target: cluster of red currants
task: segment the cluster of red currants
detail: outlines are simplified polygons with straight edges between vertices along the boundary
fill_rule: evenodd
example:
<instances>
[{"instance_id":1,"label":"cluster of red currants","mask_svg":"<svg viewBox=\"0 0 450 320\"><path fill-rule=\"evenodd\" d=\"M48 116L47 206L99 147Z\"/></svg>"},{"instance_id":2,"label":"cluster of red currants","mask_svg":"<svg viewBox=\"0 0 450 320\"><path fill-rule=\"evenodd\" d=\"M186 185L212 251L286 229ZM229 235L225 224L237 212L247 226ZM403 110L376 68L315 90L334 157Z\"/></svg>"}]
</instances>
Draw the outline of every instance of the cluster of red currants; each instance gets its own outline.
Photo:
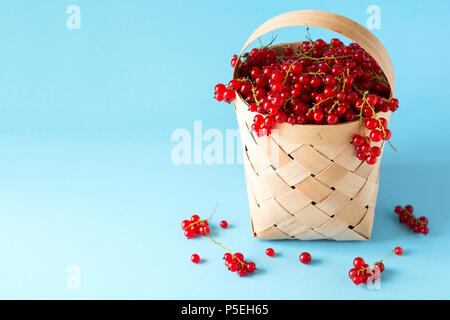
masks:
<instances>
[{"instance_id":1,"label":"cluster of red currants","mask_svg":"<svg viewBox=\"0 0 450 320\"><path fill-rule=\"evenodd\" d=\"M387 128L387 120L377 116L378 112L394 111L398 109L398 99L389 99L390 86L378 63L363 49L355 42L347 46L338 39L333 39L328 43L321 39L303 42L297 47L287 47L281 51L266 47L252 49L238 62L236 56L231 63L233 67L239 62L238 71L239 77L230 81L227 86L223 84L216 84L214 96L216 100L231 103L238 92L247 103L250 111L257 112L251 129L259 136L269 135L276 123L305 124L324 124L333 125L339 123L360 120L368 130L372 130L367 138L362 127L361 139L357 138L358 157L374 164L380 148L370 148L370 141L388 140L392 134Z\"/></svg>"},{"instance_id":2,"label":"cluster of red currants","mask_svg":"<svg viewBox=\"0 0 450 320\"><path fill-rule=\"evenodd\" d=\"M394 211L399 217L399 222L404 223L416 233L421 233L425 235L429 233L428 223L428 219L424 216L417 218L413 215L414 208L410 205L406 205L404 208L401 206L396 206Z\"/></svg>"},{"instance_id":3,"label":"cluster of red currants","mask_svg":"<svg viewBox=\"0 0 450 320\"><path fill-rule=\"evenodd\" d=\"M228 251L223 257L225 261L225 266L232 272L237 272L238 275L242 277L243 276L247 275L248 273L252 273L256 270L256 266L254 262L246 262L242 253L237 252L239 253L232 254Z\"/></svg>"},{"instance_id":4,"label":"cluster of red currants","mask_svg":"<svg viewBox=\"0 0 450 320\"><path fill-rule=\"evenodd\" d=\"M182 230L184 230L184 235L189 239L195 237L195 235L199 234L200 235L209 235L210 231L209 226L207 220L201 220L199 216L197 215L193 215L190 220L184 220L181 224Z\"/></svg>"},{"instance_id":5,"label":"cluster of red currants","mask_svg":"<svg viewBox=\"0 0 450 320\"><path fill-rule=\"evenodd\" d=\"M356 285L363 283L366 283L371 275L375 281L385 269L384 265L381 261L376 263L372 266L370 266L360 257L356 257L353 262L354 268L350 269L349 276ZM373 266L377 265L379 271L378 273Z\"/></svg>"},{"instance_id":6,"label":"cluster of red currants","mask_svg":"<svg viewBox=\"0 0 450 320\"><path fill-rule=\"evenodd\" d=\"M367 283L370 277L374 280L380 279L382 273L385 269L383 262L388 256L394 252L397 255L402 255L404 250L400 247L397 247L389 253L386 257L375 263L370 266L366 263L363 258L359 257L355 258L353 262L354 268L350 269L348 274L350 278L354 284L359 285L362 283Z\"/></svg>"}]
</instances>

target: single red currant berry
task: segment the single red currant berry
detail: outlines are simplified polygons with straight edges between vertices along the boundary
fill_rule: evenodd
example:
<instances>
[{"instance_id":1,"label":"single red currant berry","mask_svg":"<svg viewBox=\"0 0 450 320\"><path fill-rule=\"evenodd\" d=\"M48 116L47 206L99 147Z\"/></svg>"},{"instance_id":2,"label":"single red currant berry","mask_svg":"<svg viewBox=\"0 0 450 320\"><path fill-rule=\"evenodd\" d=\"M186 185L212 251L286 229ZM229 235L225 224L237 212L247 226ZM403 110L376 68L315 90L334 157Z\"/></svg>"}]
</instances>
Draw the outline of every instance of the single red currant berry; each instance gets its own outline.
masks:
<instances>
[{"instance_id":1,"label":"single red currant berry","mask_svg":"<svg viewBox=\"0 0 450 320\"><path fill-rule=\"evenodd\" d=\"M405 211L406 209L409 213L413 213L414 209L412 205L406 205L405 207Z\"/></svg>"},{"instance_id":2,"label":"single red currant berry","mask_svg":"<svg viewBox=\"0 0 450 320\"><path fill-rule=\"evenodd\" d=\"M202 234L207 235L210 233L210 230L208 226L204 226L203 228L202 226L203 230Z\"/></svg>"},{"instance_id":3,"label":"single red currant berry","mask_svg":"<svg viewBox=\"0 0 450 320\"><path fill-rule=\"evenodd\" d=\"M220 223L220 226L224 229L226 229L228 226L228 222L224 220L223 219Z\"/></svg>"},{"instance_id":4,"label":"single red currant berry","mask_svg":"<svg viewBox=\"0 0 450 320\"><path fill-rule=\"evenodd\" d=\"M274 82L282 82L284 79L283 74L280 70L276 70L272 72L271 76L271 80Z\"/></svg>"},{"instance_id":5,"label":"single red currant berry","mask_svg":"<svg viewBox=\"0 0 450 320\"><path fill-rule=\"evenodd\" d=\"M225 261L231 261L233 258L232 254L227 252L226 254L225 252L223 259L224 257Z\"/></svg>"},{"instance_id":6,"label":"single red currant berry","mask_svg":"<svg viewBox=\"0 0 450 320\"><path fill-rule=\"evenodd\" d=\"M371 147L370 152L373 157L377 157L381 155L381 151L380 147L376 146L372 146L374 147Z\"/></svg>"},{"instance_id":7,"label":"single red currant berry","mask_svg":"<svg viewBox=\"0 0 450 320\"><path fill-rule=\"evenodd\" d=\"M246 275L247 274L247 270L244 268L242 268L238 270L239 277L240 275L241 277Z\"/></svg>"},{"instance_id":8,"label":"single red currant berry","mask_svg":"<svg viewBox=\"0 0 450 320\"><path fill-rule=\"evenodd\" d=\"M244 257L242 253L238 252L233 255L235 259L236 258L238 260L240 260L242 262L244 259Z\"/></svg>"},{"instance_id":9,"label":"single red currant berry","mask_svg":"<svg viewBox=\"0 0 450 320\"><path fill-rule=\"evenodd\" d=\"M361 152L365 153L369 153L371 149L369 144L367 143L363 143L360 147Z\"/></svg>"},{"instance_id":10,"label":"single red currant berry","mask_svg":"<svg viewBox=\"0 0 450 320\"><path fill-rule=\"evenodd\" d=\"M377 262L376 264L378 267L380 272L383 272L385 269L385 267L383 263L381 262Z\"/></svg>"},{"instance_id":11,"label":"single red currant berry","mask_svg":"<svg viewBox=\"0 0 450 320\"><path fill-rule=\"evenodd\" d=\"M390 130L388 129L384 129L383 136L383 140L389 140L392 136L392 134Z\"/></svg>"},{"instance_id":12,"label":"single red currant berry","mask_svg":"<svg viewBox=\"0 0 450 320\"><path fill-rule=\"evenodd\" d=\"M364 278L363 277L362 275L358 275L356 276L352 278L354 279L352 279L354 283L354 284L358 285L362 283L363 283Z\"/></svg>"},{"instance_id":13,"label":"single red currant berry","mask_svg":"<svg viewBox=\"0 0 450 320\"><path fill-rule=\"evenodd\" d=\"M355 267L355 268L359 269L359 268L363 267L363 266L365 263L363 258L359 257L358 257L354 259L353 264Z\"/></svg>"},{"instance_id":14,"label":"single red currant berry","mask_svg":"<svg viewBox=\"0 0 450 320\"><path fill-rule=\"evenodd\" d=\"M185 230L191 223L192 222L188 220L184 220L181 225L182 230Z\"/></svg>"},{"instance_id":15,"label":"single red currant berry","mask_svg":"<svg viewBox=\"0 0 450 320\"><path fill-rule=\"evenodd\" d=\"M231 66L234 68L237 62L238 57L237 59L237 57L233 57L231 60Z\"/></svg>"},{"instance_id":16,"label":"single red currant berry","mask_svg":"<svg viewBox=\"0 0 450 320\"><path fill-rule=\"evenodd\" d=\"M266 248L266 255L270 256L270 257L274 256L275 252L272 248L268 248L267 250Z\"/></svg>"},{"instance_id":17,"label":"single red currant berry","mask_svg":"<svg viewBox=\"0 0 450 320\"><path fill-rule=\"evenodd\" d=\"M377 159L375 156L368 156L366 159L367 164L372 165L374 165L376 163Z\"/></svg>"},{"instance_id":18,"label":"single red currant berry","mask_svg":"<svg viewBox=\"0 0 450 320\"><path fill-rule=\"evenodd\" d=\"M230 265L229 268L231 272L235 272L238 271L239 267L239 266L238 262L237 262L233 260L234 261L231 261L229 265Z\"/></svg>"},{"instance_id":19,"label":"single red currant berry","mask_svg":"<svg viewBox=\"0 0 450 320\"><path fill-rule=\"evenodd\" d=\"M421 233L425 235L427 235L429 232L429 228L425 226L422 226L420 230Z\"/></svg>"},{"instance_id":20,"label":"single red currant berry","mask_svg":"<svg viewBox=\"0 0 450 320\"><path fill-rule=\"evenodd\" d=\"M339 118L336 113L330 113L329 115L328 113L327 119L327 123L330 124L336 124L339 120Z\"/></svg>"},{"instance_id":21,"label":"single red currant berry","mask_svg":"<svg viewBox=\"0 0 450 320\"><path fill-rule=\"evenodd\" d=\"M324 115L322 111L320 110L318 110L314 112L313 117L316 122L320 122L322 120Z\"/></svg>"},{"instance_id":22,"label":"single red currant berry","mask_svg":"<svg viewBox=\"0 0 450 320\"><path fill-rule=\"evenodd\" d=\"M223 84L217 84L214 89L216 91L214 92L220 95L223 95L227 89L225 85Z\"/></svg>"},{"instance_id":23,"label":"single red currant berry","mask_svg":"<svg viewBox=\"0 0 450 320\"><path fill-rule=\"evenodd\" d=\"M422 216L417 219L421 224L426 225L428 224L428 219L424 216Z\"/></svg>"},{"instance_id":24,"label":"single red currant berry","mask_svg":"<svg viewBox=\"0 0 450 320\"><path fill-rule=\"evenodd\" d=\"M199 263L200 259L199 255L197 254L193 254L191 257L191 261L194 263Z\"/></svg>"},{"instance_id":25,"label":"single red currant berry","mask_svg":"<svg viewBox=\"0 0 450 320\"><path fill-rule=\"evenodd\" d=\"M402 255L403 253L403 249L400 247L396 247L394 250L395 254L398 255Z\"/></svg>"},{"instance_id":26,"label":"single red currant berry","mask_svg":"<svg viewBox=\"0 0 450 320\"><path fill-rule=\"evenodd\" d=\"M304 252L300 254L299 259L301 263L308 264L311 260L311 256L308 252Z\"/></svg>"},{"instance_id":27,"label":"single red currant berry","mask_svg":"<svg viewBox=\"0 0 450 320\"><path fill-rule=\"evenodd\" d=\"M276 121L274 117L272 116L267 116L265 119L265 125L270 128L271 128L275 125Z\"/></svg>"},{"instance_id":28,"label":"single red currant berry","mask_svg":"<svg viewBox=\"0 0 450 320\"><path fill-rule=\"evenodd\" d=\"M375 95L370 95L366 97L367 104L368 102L371 106L375 106L378 102L378 97Z\"/></svg>"},{"instance_id":29,"label":"single red currant berry","mask_svg":"<svg viewBox=\"0 0 450 320\"><path fill-rule=\"evenodd\" d=\"M194 237L195 236L195 232L190 228L189 228L184 231L184 235L189 239Z\"/></svg>"},{"instance_id":30,"label":"single red currant berry","mask_svg":"<svg viewBox=\"0 0 450 320\"><path fill-rule=\"evenodd\" d=\"M225 93L223 95L223 100L228 103L230 103L234 100L236 96L236 92L235 91L231 89L227 89Z\"/></svg>"},{"instance_id":31,"label":"single red currant berry","mask_svg":"<svg viewBox=\"0 0 450 320\"><path fill-rule=\"evenodd\" d=\"M352 280L357 274L357 269L355 268L351 268L353 269L350 269L349 274L349 276Z\"/></svg>"},{"instance_id":32,"label":"single red currant berry","mask_svg":"<svg viewBox=\"0 0 450 320\"><path fill-rule=\"evenodd\" d=\"M255 271L256 270L256 266L254 262L250 262L246 264L246 268L249 273L251 273Z\"/></svg>"},{"instance_id":33,"label":"single red currant berry","mask_svg":"<svg viewBox=\"0 0 450 320\"><path fill-rule=\"evenodd\" d=\"M396 212L394 213L400 214L404 212L404 211L403 207L402 207L398 205L399 206L396 206L394 210Z\"/></svg>"},{"instance_id":34,"label":"single red currant berry","mask_svg":"<svg viewBox=\"0 0 450 320\"><path fill-rule=\"evenodd\" d=\"M260 126L264 124L264 117L260 114L256 114L258 115L255 115L253 120L255 124Z\"/></svg>"},{"instance_id":35,"label":"single red currant berry","mask_svg":"<svg viewBox=\"0 0 450 320\"><path fill-rule=\"evenodd\" d=\"M354 135L353 138L353 142L355 146L359 146L364 143L364 138L360 135Z\"/></svg>"},{"instance_id":36,"label":"single red currant berry","mask_svg":"<svg viewBox=\"0 0 450 320\"><path fill-rule=\"evenodd\" d=\"M191 222L196 222L200 220L200 217L197 215L193 215L191 218Z\"/></svg>"},{"instance_id":37,"label":"single red currant berry","mask_svg":"<svg viewBox=\"0 0 450 320\"><path fill-rule=\"evenodd\" d=\"M382 138L382 132L379 130L374 130L370 132L370 136L371 140L375 142L379 142Z\"/></svg>"},{"instance_id":38,"label":"single red currant berry","mask_svg":"<svg viewBox=\"0 0 450 320\"><path fill-rule=\"evenodd\" d=\"M294 52L293 48L289 47L286 47L284 51L284 55L287 57L291 56L295 53Z\"/></svg>"}]
</instances>

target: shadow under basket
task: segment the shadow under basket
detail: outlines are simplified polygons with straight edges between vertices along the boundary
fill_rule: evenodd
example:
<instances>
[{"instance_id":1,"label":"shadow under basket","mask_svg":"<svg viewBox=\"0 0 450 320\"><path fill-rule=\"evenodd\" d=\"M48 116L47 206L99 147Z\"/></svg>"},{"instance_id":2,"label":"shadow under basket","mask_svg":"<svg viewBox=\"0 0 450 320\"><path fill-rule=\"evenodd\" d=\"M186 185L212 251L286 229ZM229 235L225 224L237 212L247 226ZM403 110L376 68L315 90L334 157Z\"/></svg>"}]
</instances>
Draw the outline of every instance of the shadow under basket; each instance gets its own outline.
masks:
<instances>
[{"instance_id":1,"label":"shadow under basket","mask_svg":"<svg viewBox=\"0 0 450 320\"><path fill-rule=\"evenodd\" d=\"M356 157L352 137L361 131L360 121L356 121L334 125L293 125L285 123L277 124L270 136L259 137L251 131L251 127L255 113L248 111L248 105L238 94L235 101L235 109L243 148L244 164L253 235L262 239L289 239L312 240L320 239L339 240L370 240L377 196L381 155L375 165L369 165ZM241 55L249 44L262 35L266 33L282 27L301 25L317 26L335 31L355 41L369 53L379 64L389 82L392 96L394 95L394 78L392 64L386 51L376 37L363 27L350 19L331 13L320 11L304 10L286 13L269 20L258 28L249 39L242 50ZM274 50L281 50L287 46L299 46L298 42L274 46ZM391 113L380 113L377 114L389 120ZM384 141L373 144L379 146L384 151ZM236 68L234 78L239 72Z\"/></svg>"}]
</instances>

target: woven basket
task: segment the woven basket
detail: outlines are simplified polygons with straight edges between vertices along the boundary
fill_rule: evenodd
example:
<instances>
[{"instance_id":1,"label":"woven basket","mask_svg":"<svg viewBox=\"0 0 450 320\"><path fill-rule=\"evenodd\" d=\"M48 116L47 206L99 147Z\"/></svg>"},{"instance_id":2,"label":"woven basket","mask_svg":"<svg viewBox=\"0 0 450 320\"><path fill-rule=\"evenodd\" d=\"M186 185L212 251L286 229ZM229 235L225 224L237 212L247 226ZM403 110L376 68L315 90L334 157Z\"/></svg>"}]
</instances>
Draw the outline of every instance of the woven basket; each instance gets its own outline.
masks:
<instances>
[{"instance_id":1,"label":"woven basket","mask_svg":"<svg viewBox=\"0 0 450 320\"><path fill-rule=\"evenodd\" d=\"M276 128L270 136L259 137L251 131L254 114L248 110L247 104L239 94L234 102L244 153L244 164L253 235L262 239L289 239L312 240L319 239L342 240L369 240L371 233L378 189L379 172L381 155L375 165L369 165L356 157L351 138L361 130L360 121L331 125L303 125L277 124ZM391 97L395 89L393 67L388 54L378 39L364 27L349 19L336 14L320 11L305 10L290 12L274 17L263 24L250 36L241 52L240 57L249 44L264 34L282 27L306 25L325 28L339 33L355 41L377 61L386 76L391 88ZM298 47L299 42L274 46L274 50L281 50L287 46ZM391 112L377 114L389 120ZM383 151L384 142L376 143ZM234 78L238 76L239 69L235 69Z\"/></svg>"}]
</instances>

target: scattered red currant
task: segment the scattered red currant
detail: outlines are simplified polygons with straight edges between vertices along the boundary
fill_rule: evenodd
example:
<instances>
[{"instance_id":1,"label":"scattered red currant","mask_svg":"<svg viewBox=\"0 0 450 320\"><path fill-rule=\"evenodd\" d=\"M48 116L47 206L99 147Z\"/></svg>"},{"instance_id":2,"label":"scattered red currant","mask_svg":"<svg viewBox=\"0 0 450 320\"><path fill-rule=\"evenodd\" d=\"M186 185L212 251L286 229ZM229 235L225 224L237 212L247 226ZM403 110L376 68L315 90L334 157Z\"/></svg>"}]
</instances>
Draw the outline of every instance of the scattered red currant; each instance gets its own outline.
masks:
<instances>
[{"instance_id":1,"label":"scattered red currant","mask_svg":"<svg viewBox=\"0 0 450 320\"><path fill-rule=\"evenodd\" d=\"M300 254L299 258L300 262L306 264L310 263L311 259L311 255L307 252L304 252Z\"/></svg>"},{"instance_id":2,"label":"scattered red currant","mask_svg":"<svg viewBox=\"0 0 450 320\"><path fill-rule=\"evenodd\" d=\"M369 266L364 260L364 259L360 257L354 258L353 263L354 267L349 270L348 275L355 285L359 285L362 283L366 283L371 278L375 280L379 278L385 269L385 264L384 266L383 261L393 253L401 255L397 253L401 247L396 247L395 249L391 250L389 254L384 258L376 262Z\"/></svg>"},{"instance_id":3,"label":"scattered red currant","mask_svg":"<svg viewBox=\"0 0 450 320\"><path fill-rule=\"evenodd\" d=\"M191 261L194 263L198 263L200 262L200 258L198 254L193 254L191 257Z\"/></svg>"},{"instance_id":4,"label":"scattered red currant","mask_svg":"<svg viewBox=\"0 0 450 320\"><path fill-rule=\"evenodd\" d=\"M224 220L223 219L220 223L220 226L224 229L226 229L228 226L228 222Z\"/></svg>"},{"instance_id":5,"label":"scattered red currant","mask_svg":"<svg viewBox=\"0 0 450 320\"><path fill-rule=\"evenodd\" d=\"M275 253L274 249L270 248L268 248L267 250L266 248L266 252L265 250L267 256L273 257L275 254Z\"/></svg>"},{"instance_id":6,"label":"scattered red currant","mask_svg":"<svg viewBox=\"0 0 450 320\"><path fill-rule=\"evenodd\" d=\"M190 220L184 220L181 224L182 230L184 230L184 234L186 238L190 239L194 237L198 234L201 235L209 235L210 231L208 221L206 220L201 220L199 216L197 215L193 215Z\"/></svg>"},{"instance_id":7,"label":"scattered red currant","mask_svg":"<svg viewBox=\"0 0 450 320\"><path fill-rule=\"evenodd\" d=\"M402 247L396 247L394 250L395 254L397 255L401 255L403 254L403 250Z\"/></svg>"},{"instance_id":8,"label":"scattered red currant","mask_svg":"<svg viewBox=\"0 0 450 320\"><path fill-rule=\"evenodd\" d=\"M404 223L416 233L420 233L426 236L429 232L428 223L428 219L424 216L417 218L413 215L414 209L412 205L406 205L404 208L399 205L395 207L394 211L399 217L399 222Z\"/></svg>"},{"instance_id":9,"label":"scattered red currant","mask_svg":"<svg viewBox=\"0 0 450 320\"><path fill-rule=\"evenodd\" d=\"M232 254L230 252L226 252L224 256L225 266L232 272L237 272L240 277L245 276L250 273L252 273L256 270L256 266L254 262L248 262L244 260L244 256L242 253L238 253Z\"/></svg>"}]
</instances>

